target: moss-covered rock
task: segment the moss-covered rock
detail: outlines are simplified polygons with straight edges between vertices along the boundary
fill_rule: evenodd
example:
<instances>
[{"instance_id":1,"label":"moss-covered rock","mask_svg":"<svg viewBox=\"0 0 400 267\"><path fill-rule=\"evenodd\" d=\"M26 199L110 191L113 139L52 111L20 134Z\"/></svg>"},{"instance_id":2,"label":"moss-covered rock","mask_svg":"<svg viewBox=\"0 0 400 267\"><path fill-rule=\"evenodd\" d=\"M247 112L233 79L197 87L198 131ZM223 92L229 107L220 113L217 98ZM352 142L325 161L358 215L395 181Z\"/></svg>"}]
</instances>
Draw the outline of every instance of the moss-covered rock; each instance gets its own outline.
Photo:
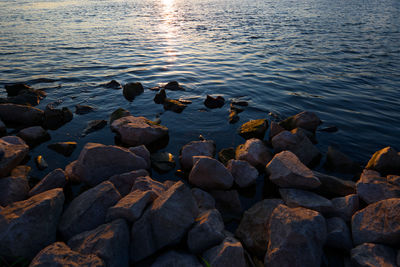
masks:
<instances>
[{"instance_id":1,"label":"moss-covered rock","mask_svg":"<svg viewBox=\"0 0 400 267\"><path fill-rule=\"evenodd\" d=\"M255 120L251 120L241 125L241 126L238 130L239 135L246 139L256 138L261 139L263 139L266 131L268 127L268 121L265 119L259 119Z\"/></svg>"}]
</instances>

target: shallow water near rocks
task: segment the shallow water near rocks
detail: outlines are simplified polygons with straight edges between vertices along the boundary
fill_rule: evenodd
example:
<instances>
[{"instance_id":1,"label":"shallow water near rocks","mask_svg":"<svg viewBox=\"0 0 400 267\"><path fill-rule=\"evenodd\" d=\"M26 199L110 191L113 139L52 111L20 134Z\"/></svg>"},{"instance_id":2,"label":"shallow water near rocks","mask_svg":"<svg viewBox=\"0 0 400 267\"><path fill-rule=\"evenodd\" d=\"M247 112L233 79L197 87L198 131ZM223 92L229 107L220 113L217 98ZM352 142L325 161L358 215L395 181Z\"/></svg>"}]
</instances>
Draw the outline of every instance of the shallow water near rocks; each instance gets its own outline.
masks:
<instances>
[{"instance_id":1,"label":"shallow water near rocks","mask_svg":"<svg viewBox=\"0 0 400 267\"><path fill-rule=\"evenodd\" d=\"M325 154L329 145L333 145L354 159L364 164L375 151L389 145L399 149L400 117L400 2L396 0L369 1L285 0L278 1L198 0L95 0L85 1L63 0L52 1L0 0L0 87L8 83L25 82L37 89L43 88L48 94L38 107L43 109L49 103L56 101L73 110L76 103L94 106L96 111L83 115L75 115L72 121L56 131L50 131L52 140L35 148L31 153L32 176L41 178L48 172L75 160L84 144L91 141L114 145L114 136L108 127L81 137L89 121L108 118L112 111L120 107L127 109L134 115L145 116L152 120L160 118L162 123L170 129L170 142L163 151L171 152L178 159L179 149L202 134L205 138L215 140L218 150L245 142L236 132L240 124L250 119L266 118L273 120L293 115L303 110L315 111L325 123L320 127L337 126L339 130L335 133L317 132L318 148ZM153 102L154 92L147 89L176 79L187 91L167 91L168 97L189 99L193 102L180 114L167 111ZM114 79L121 83L140 82L145 86L145 92L129 103L123 96L121 91L100 86ZM78 141L78 147L70 158L66 158L48 149L47 144L60 141ZM240 121L233 125L228 123L229 103L232 99L249 101L249 105L240 115ZM205 108L203 104L206 94L221 95L228 101L223 108L211 110ZM44 171L38 171L32 160L42 154L50 167ZM153 172L153 177L161 179L177 179L172 171L163 175Z\"/></svg>"}]
</instances>

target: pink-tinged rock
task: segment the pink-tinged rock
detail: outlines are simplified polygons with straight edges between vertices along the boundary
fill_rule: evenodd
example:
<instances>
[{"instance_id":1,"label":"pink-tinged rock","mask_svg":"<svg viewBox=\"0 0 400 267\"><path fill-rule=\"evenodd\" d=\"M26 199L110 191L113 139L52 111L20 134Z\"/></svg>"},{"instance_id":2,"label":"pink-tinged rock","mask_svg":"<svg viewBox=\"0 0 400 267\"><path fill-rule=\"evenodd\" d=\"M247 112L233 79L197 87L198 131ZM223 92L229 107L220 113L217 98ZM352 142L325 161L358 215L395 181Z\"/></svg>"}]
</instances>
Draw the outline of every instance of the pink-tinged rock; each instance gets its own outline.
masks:
<instances>
[{"instance_id":1,"label":"pink-tinged rock","mask_svg":"<svg viewBox=\"0 0 400 267\"><path fill-rule=\"evenodd\" d=\"M182 169L186 170L190 170L193 166L193 157L196 156L203 156L214 157L215 153L215 145L214 141L210 140L205 140L201 141L193 141L183 146L180 152L180 154L179 158Z\"/></svg>"},{"instance_id":2,"label":"pink-tinged rock","mask_svg":"<svg viewBox=\"0 0 400 267\"><path fill-rule=\"evenodd\" d=\"M25 128L17 133L17 136L21 138L30 146L34 146L46 141L50 140L50 136L48 132L40 126L34 126L26 128Z\"/></svg>"},{"instance_id":3,"label":"pink-tinged rock","mask_svg":"<svg viewBox=\"0 0 400 267\"><path fill-rule=\"evenodd\" d=\"M296 128L302 128L309 131L314 132L315 132L317 128L322 122L316 114L312 112L306 111L302 112L288 118L278 124L287 130L292 130Z\"/></svg>"},{"instance_id":4,"label":"pink-tinged rock","mask_svg":"<svg viewBox=\"0 0 400 267\"><path fill-rule=\"evenodd\" d=\"M149 150L143 145L139 145L141 146L130 147L129 149L130 151L138 156L143 158L147 164L145 168L145 169L149 169L151 165L150 154Z\"/></svg>"},{"instance_id":5,"label":"pink-tinged rock","mask_svg":"<svg viewBox=\"0 0 400 267\"><path fill-rule=\"evenodd\" d=\"M47 175L33 188L29 191L29 196L31 196L36 195L45 191L57 188L63 188L67 182L67 178L65 172L61 169L59 168L54 170Z\"/></svg>"},{"instance_id":6,"label":"pink-tinged rock","mask_svg":"<svg viewBox=\"0 0 400 267\"><path fill-rule=\"evenodd\" d=\"M293 208L296 207L302 207L317 211L324 214L328 214L332 212L333 206L331 201L315 193L309 191L291 188L281 188L279 190L280 194L286 205Z\"/></svg>"},{"instance_id":7,"label":"pink-tinged rock","mask_svg":"<svg viewBox=\"0 0 400 267\"><path fill-rule=\"evenodd\" d=\"M26 144L21 138L14 136L8 136L0 138L0 155L2 155L0 158L0 177L7 176L26 156L28 154L29 148Z\"/></svg>"},{"instance_id":8,"label":"pink-tinged rock","mask_svg":"<svg viewBox=\"0 0 400 267\"><path fill-rule=\"evenodd\" d=\"M150 176L142 176L144 177L139 177L136 179L134 184L131 190L132 192L137 190L142 191L149 191L153 192L151 199L153 200L157 197L160 196L168 189L164 184L152 179Z\"/></svg>"},{"instance_id":9,"label":"pink-tinged rock","mask_svg":"<svg viewBox=\"0 0 400 267\"><path fill-rule=\"evenodd\" d=\"M247 161L239 160L230 160L227 165L227 168L231 173L234 178L235 183L240 187L243 188L250 186L255 184L258 176L258 172L256 168L251 165Z\"/></svg>"},{"instance_id":10,"label":"pink-tinged rock","mask_svg":"<svg viewBox=\"0 0 400 267\"><path fill-rule=\"evenodd\" d=\"M28 191L29 193L30 188L28 180L28 175L31 169L29 166L18 166L12 170L10 177L0 178L0 205L6 206L14 202L19 201L25 200L28 196Z\"/></svg>"},{"instance_id":11,"label":"pink-tinged rock","mask_svg":"<svg viewBox=\"0 0 400 267\"><path fill-rule=\"evenodd\" d=\"M238 160L244 160L248 162L253 166L256 167L260 167L260 166L264 167L271 159L272 158L272 154L261 140L253 138L253 139L246 140L245 144L239 145L236 150L235 153L235 158Z\"/></svg>"},{"instance_id":12,"label":"pink-tinged rock","mask_svg":"<svg viewBox=\"0 0 400 267\"><path fill-rule=\"evenodd\" d=\"M121 174L112 176L108 181L112 182L121 195L123 197L127 195L131 190L137 178L140 177L148 176L149 174L146 170L143 169L132 171L125 173Z\"/></svg>"},{"instance_id":13,"label":"pink-tinged rock","mask_svg":"<svg viewBox=\"0 0 400 267\"><path fill-rule=\"evenodd\" d=\"M209 266L218 267L232 266L241 267L245 267L247 266L245 257L245 253L242 244L237 240L231 237L227 237L221 244L217 246L210 249L203 253L203 258L211 265Z\"/></svg>"},{"instance_id":14,"label":"pink-tinged rock","mask_svg":"<svg viewBox=\"0 0 400 267\"><path fill-rule=\"evenodd\" d=\"M365 243L358 246L351 250L351 259L352 263L356 266L369 267L377 266L394 267L398 266L396 263L396 253L394 249L388 246L377 244L369 243Z\"/></svg>"}]
</instances>

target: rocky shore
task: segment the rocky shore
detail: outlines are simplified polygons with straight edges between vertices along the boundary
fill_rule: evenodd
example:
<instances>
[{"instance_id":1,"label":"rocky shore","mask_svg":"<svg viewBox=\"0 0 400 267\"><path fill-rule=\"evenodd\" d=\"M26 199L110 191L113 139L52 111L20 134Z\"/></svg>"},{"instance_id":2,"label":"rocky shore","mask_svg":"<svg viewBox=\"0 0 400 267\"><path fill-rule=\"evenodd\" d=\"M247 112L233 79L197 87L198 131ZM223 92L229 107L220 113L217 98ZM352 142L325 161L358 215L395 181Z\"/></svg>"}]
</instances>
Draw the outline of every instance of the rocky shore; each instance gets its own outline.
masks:
<instances>
[{"instance_id":1,"label":"rocky shore","mask_svg":"<svg viewBox=\"0 0 400 267\"><path fill-rule=\"evenodd\" d=\"M315 112L304 111L280 121L251 120L238 126L238 134L245 140L237 147L216 151L216 143L201 136L197 140L189 140L177 156L161 150L173 136L169 136L169 129L158 122L136 116L123 109L110 110L110 119L90 122L83 135L109 126L116 135L115 145L87 143L76 158L63 169L59 168L53 170L34 185L30 179L30 167L25 164L32 148L42 143L48 143L48 147L66 157L70 156L78 145L73 141L52 143L49 133L74 119L71 110L50 104L43 110L34 107L46 96L45 92L20 84L5 86L8 96L0 100L0 194L0 266L237 266L291 266L400 266L400 153L391 147L383 148L372 155L364 167L333 147L329 148L323 164L328 173L351 175L354 179L350 180L315 171L314 167L321 161L322 155L316 146L319 130L335 132L336 128L321 128L321 121ZM175 81L160 87L155 87L154 103L179 114L191 103L187 100L168 99L167 90L186 90ZM263 199L244 211L240 197L248 188L258 186L257 179L263 179ZM114 90L122 90L122 95L131 102L145 90L140 83L122 85L115 81L103 85ZM236 123L248 104L244 102L230 102L228 123ZM174 169L176 165L180 166L173 180L160 181L152 178L153 171L166 172ZM227 104L222 97L204 96L205 108L220 108ZM91 106L77 105L75 113L82 114L94 111ZM38 169L48 168L44 157L38 156L35 160Z\"/></svg>"}]
</instances>

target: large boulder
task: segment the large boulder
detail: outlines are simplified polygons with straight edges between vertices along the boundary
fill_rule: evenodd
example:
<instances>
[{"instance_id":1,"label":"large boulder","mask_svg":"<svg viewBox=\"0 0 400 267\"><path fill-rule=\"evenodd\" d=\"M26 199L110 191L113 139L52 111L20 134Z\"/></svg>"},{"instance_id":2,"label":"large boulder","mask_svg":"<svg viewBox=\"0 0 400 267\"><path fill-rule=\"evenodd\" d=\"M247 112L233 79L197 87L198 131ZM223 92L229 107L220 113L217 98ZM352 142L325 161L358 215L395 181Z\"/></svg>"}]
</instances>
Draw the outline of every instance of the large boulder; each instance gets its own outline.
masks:
<instances>
[{"instance_id":1,"label":"large boulder","mask_svg":"<svg viewBox=\"0 0 400 267\"><path fill-rule=\"evenodd\" d=\"M129 150L136 155L143 158L147 164L145 168L145 169L149 169L151 166L151 155L148 149L143 145L139 145L141 146L130 147Z\"/></svg>"},{"instance_id":2,"label":"large boulder","mask_svg":"<svg viewBox=\"0 0 400 267\"><path fill-rule=\"evenodd\" d=\"M395 150L394 148L390 147L386 147L374 153L370 160L369 161L366 167L366 169L370 169L375 170L385 175L388 174L396 174L400 172L400 153Z\"/></svg>"},{"instance_id":3,"label":"large boulder","mask_svg":"<svg viewBox=\"0 0 400 267\"><path fill-rule=\"evenodd\" d=\"M343 197L339 197L331 199L332 205L332 213L333 215L341 218L347 222L350 221L353 215L359 208L359 200L358 195L354 194L353 194Z\"/></svg>"},{"instance_id":4,"label":"large boulder","mask_svg":"<svg viewBox=\"0 0 400 267\"><path fill-rule=\"evenodd\" d=\"M362 167L353 160L343 153L329 145L328 150L326 156L326 161L324 165L325 168L332 171L337 172L354 174L360 172Z\"/></svg>"},{"instance_id":5,"label":"large boulder","mask_svg":"<svg viewBox=\"0 0 400 267\"><path fill-rule=\"evenodd\" d=\"M109 181L112 182L121 195L123 197L127 195L131 190L135 182L138 177L144 177L150 175L147 171L143 169L139 169L139 170L132 171L125 173L114 175L110 177Z\"/></svg>"},{"instance_id":6,"label":"large boulder","mask_svg":"<svg viewBox=\"0 0 400 267\"><path fill-rule=\"evenodd\" d=\"M279 191L282 198L287 206L292 207L302 207L317 211L324 214L327 214L331 212L333 207L331 201L315 193L308 191L298 189L290 188L280 188Z\"/></svg>"},{"instance_id":7,"label":"large boulder","mask_svg":"<svg viewBox=\"0 0 400 267\"><path fill-rule=\"evenodd\" d=\"M3 177L9 174L12 169L13 169L25 158L29 151L29 147L26 144L21 138L13 136L8 136L0 138L0 177Z\"/></svg>"},{"instance_id":8,"label":"large boulder","mask_svg":"<svg viewBox=\"0 0 400 267\"><path fill-rule=\"evenodd\" d=\"M61 169L59 168L54 170L47 175L34 187L29 191L29 196L37 195L37 194L56 188L63 188L67 182L67 178L65 172Z\"/></svg>"},{"instance_id":9,"label":"large boulder","mask_svg":"<svg viewBox=\"0 0 400 267\"><path fill-rule=\"evenodd\" d=\"M165 191L171 187L166 185L155 180L148 176L137 177L131 190L132 192L137 190L142 191L150 191L153 193L152 196L152 200L164 194Z\"/></svg>"},{"instance_id":10,"label":"large boulder","mask_svg":"<svg viewBox=\"0 0 400 267\"><path fill-rule=\"evenodd\" d=\"M64 195L62 189L53 189L37 195L24 201L16 202L7 206L0 210L0 256L6 258L18 258L22 257L27 259L31 259L43 248L56 241L57 225L62 212L64 201Z\"/></svg>"},{"instance_id":11,"label":"large boulder","mask_svg":"<svg viewBox=\"0 0 400 267\"><path fill-rule=\"evenodd\" d=\"M258 172L256 168L251 165L246 161L241 160L237 160L231 159L233 160L229 160L227 164L227 168L231 173L234 178L235 184L237 184L239 187L244 188L255 184L258 176Z\"/></svg>"},{"instance_id":12,"label":"large boulder","mask_svg":"<svg viewBox=\"0 0 400 267\"><path fill-rule=\"evenodd\" d=\"M353 248L353 244L350 230L345 221L342 219L338 217L333 217L326 220L327 228L327 239L325 245L332 248L340 249L349 251Z\"/></svg>"},{"instance_id":13,"label":"large boulder","mask_svg":"<svg viewBox=\"0 0 400 267\"><path fill-rule=\"evenodd\" d=\"M203 211L213 209L215 208L215 201L213 197L208 193L205 191L198 188L192 188L192 194L196 202L199 209L199 211Z\"/></svg>"},{"instance_id":14,"label":"large boulder","mask_svg":"<svg viewBox=\"0 0 400 267\"><path fill-rule=\"evenodd\" d=\"M214 191L210 191L210 193L213 197L215 200L215 204L216 208L220 211L225 222L228 222L233 219L236 220L240 220L242 213L242 207L238 191L236 190L212 190Z\"/></svg>"},{"instance_id":15,"label":"large boulder","mask_svg":"<svg viewBox=\"0 0 400 267\"><path fill-rule=\"evenodd\" d=\"M17 133L17 136L21 138L31 147L47 141L50 140L50 136L47 131L40 126L33 126L31 127L25 128Z\"/></svg>"},{"instance_id":16,"label":"large boulder","mask_svg":"<svg viewBox=\"0 0 400 267\"><path fill-rule=\"evenodd\" d=\"M262 140L268 127L268 121L265 119L258 119L256 120L251 120L241 125L241 126L238 130L239 135L243 137L245 139L257 138Z\"/></svg>"},{"instance_id":17,"label":"large boulder","mask_svg":"<svg viewBox=\"0 0 400 267\"><path fill-rule=\"evenodd\" d=\"M396 263L396 251L392 248L384 245L378 244L369 243L365 243L358 246L351 250L351 261L355 266L366 267L382 266L389 267L394 267L398 266Z\"/></svg>"},{"instance_id":18,"label":"large boulder","mask_svg":"<svg viewBox=\"0 0 400 267\"><path fill-rule=\"evenodd\" d=\"M193 166L193 157L196 156L203 156L214 157L215 153L215 145L214 141L210 140L205 140L201 141L193 141L183 146L180 152L180 154L179 158L181 166L183 170L190 170Z\"/></svg>"},{"instance_id":19,"label":"large boulder","mask_svg":"<svg viewBox=\"0 0 400 267\"><path fill-rule=\"evenodd\" d=\"M321 183L318 178L314 175L312 171L305 166L292 152L288 151L282 151L274 156L274 158L270 161L266 167L266 170L269 175L269 178L272 182L281 187L293 187L298 188L311 189L319 187Z\"/></svg>"},{"instance_id":20,"label":"large boulder","mask_svg":"<svg viewBox=\"0 0 400 267\"><path fill-rule=\"evenodd\" d=\"M324 174L319 172L313 171L314 176L318 178L321 183L321 184L317 189L318 192L322 194L337 196L346 196L350 194L355 194L356 192L356 186L354 182L349 180L345 180L337 177Z\"/></svg>"},{"instance_id":21,"label":"large boulder","mask_svg":"<svg viewBox=\"0 0 400 267\"><path fill-rule=\"evenodd\" d=\"M209 263L210 266L217 267L233 266L242 267L247 267L245 256L245 252L240 242L235 239L231 237L227 237L221 244L210 249L203 253L203 257L205 261Z\"/></svg>"},{"instance_id":22,"label":"large boulder","mask_svg":"<svg viewBox=\"0 0 400 267\"><path fill-rule=\"evenodd\" d=\"M327 234L326 223L324 217L318 212L303 208L290 208L284 205L280 205L272 212L269 224L269 242L267 251L264 262L265 266L269 266L273 267L277 266L282 267L288 266L292 267L299 266L320 266L323 252L323 246L325 242Z\"/></svg>"},{"instance_id":23,"label":"large boulder","mask_svg":"<svg viewBox=\"0 0 400 267\"><path fill-rule=\"evenodd\" d=\"M28 197L28 193L30 189L27 175L28 176L31 167L25 166L18 166L13 169L10 176L4 178L0 178L0 205L6 206L14 202L24 200Z\"/></svg>"},{"instance_id":24,"label":"large boulder","mask_svg":"<svg viewBox=\"0 0 400 267\"><path fill-rule=\"evenodd\" d=\"M47 105L44 112L44 124L43 122L44 127L53 130L55 130L59 128L73 119L73 113L66 107L59 109L56 108L51 105Z\"/></svg>"},{"instance_id":25,"label":"large boulder","mask_svg":"<svg viewBox=\"0 0 400 267\"><path fill-rule=\"evenodd\" d=\"M302 128L309 131L314 132L317 128L322 122L315 113L307 111L303 111L280 122L279 125L286 129L287 130L292 130L296 128Z\"/></svg>"},{"instance_id":26,"label":"large boulder","mask_svg":"<svg viewBox=\"0 0 400 267\"><path fill-rule=\"evenodd\" d=\"M5 124L23 126L27 126L42 125L44 118L44 113L42 110L29 106L14 104L0 104L0 118Z\"/></svg>"},{"instance_id":27,"label":"large boulder","mask_svg":"<svg viewBox=\"0 0 400 267\"><path fill-rule=\"evenodd\" d=\"M112 183L108 181L106 181L88 190L81 194L73 200L63 214L59 226L59 230L64 238L68 239L75 235L92 229L100 225L105 223L107 209L117 203L121 197L119 193Z\"/></svg>"},{"instance_id":28,"label":"large boulder","mask_svg":"<svg viewBox=\"0 0 400 267\"><path fill-rule=\"evenodd\" d=\"M195 267L201 267L203 266L199 261L195 255L190 254L183 252L173 251L169 251L165 253L164 253L156 259L154 263L150 266L153 267L182 267L186 266Z\"/></svg>"},{"instance_id":29,"label":"large boulder","mask_svg":"<svg viewBox=\"0 0 400 267\"><path fill-rule=\"evenodd\" d=\"M235 152L235 158L238 160L244 160L250 163L252 166L257 167L265 167L266 164L272 159L272 155L264 143L264 142L258 139L252 138L253 139L246 140L245 144L242 144L238 146Z\"/></svg>"}]
</instances>

